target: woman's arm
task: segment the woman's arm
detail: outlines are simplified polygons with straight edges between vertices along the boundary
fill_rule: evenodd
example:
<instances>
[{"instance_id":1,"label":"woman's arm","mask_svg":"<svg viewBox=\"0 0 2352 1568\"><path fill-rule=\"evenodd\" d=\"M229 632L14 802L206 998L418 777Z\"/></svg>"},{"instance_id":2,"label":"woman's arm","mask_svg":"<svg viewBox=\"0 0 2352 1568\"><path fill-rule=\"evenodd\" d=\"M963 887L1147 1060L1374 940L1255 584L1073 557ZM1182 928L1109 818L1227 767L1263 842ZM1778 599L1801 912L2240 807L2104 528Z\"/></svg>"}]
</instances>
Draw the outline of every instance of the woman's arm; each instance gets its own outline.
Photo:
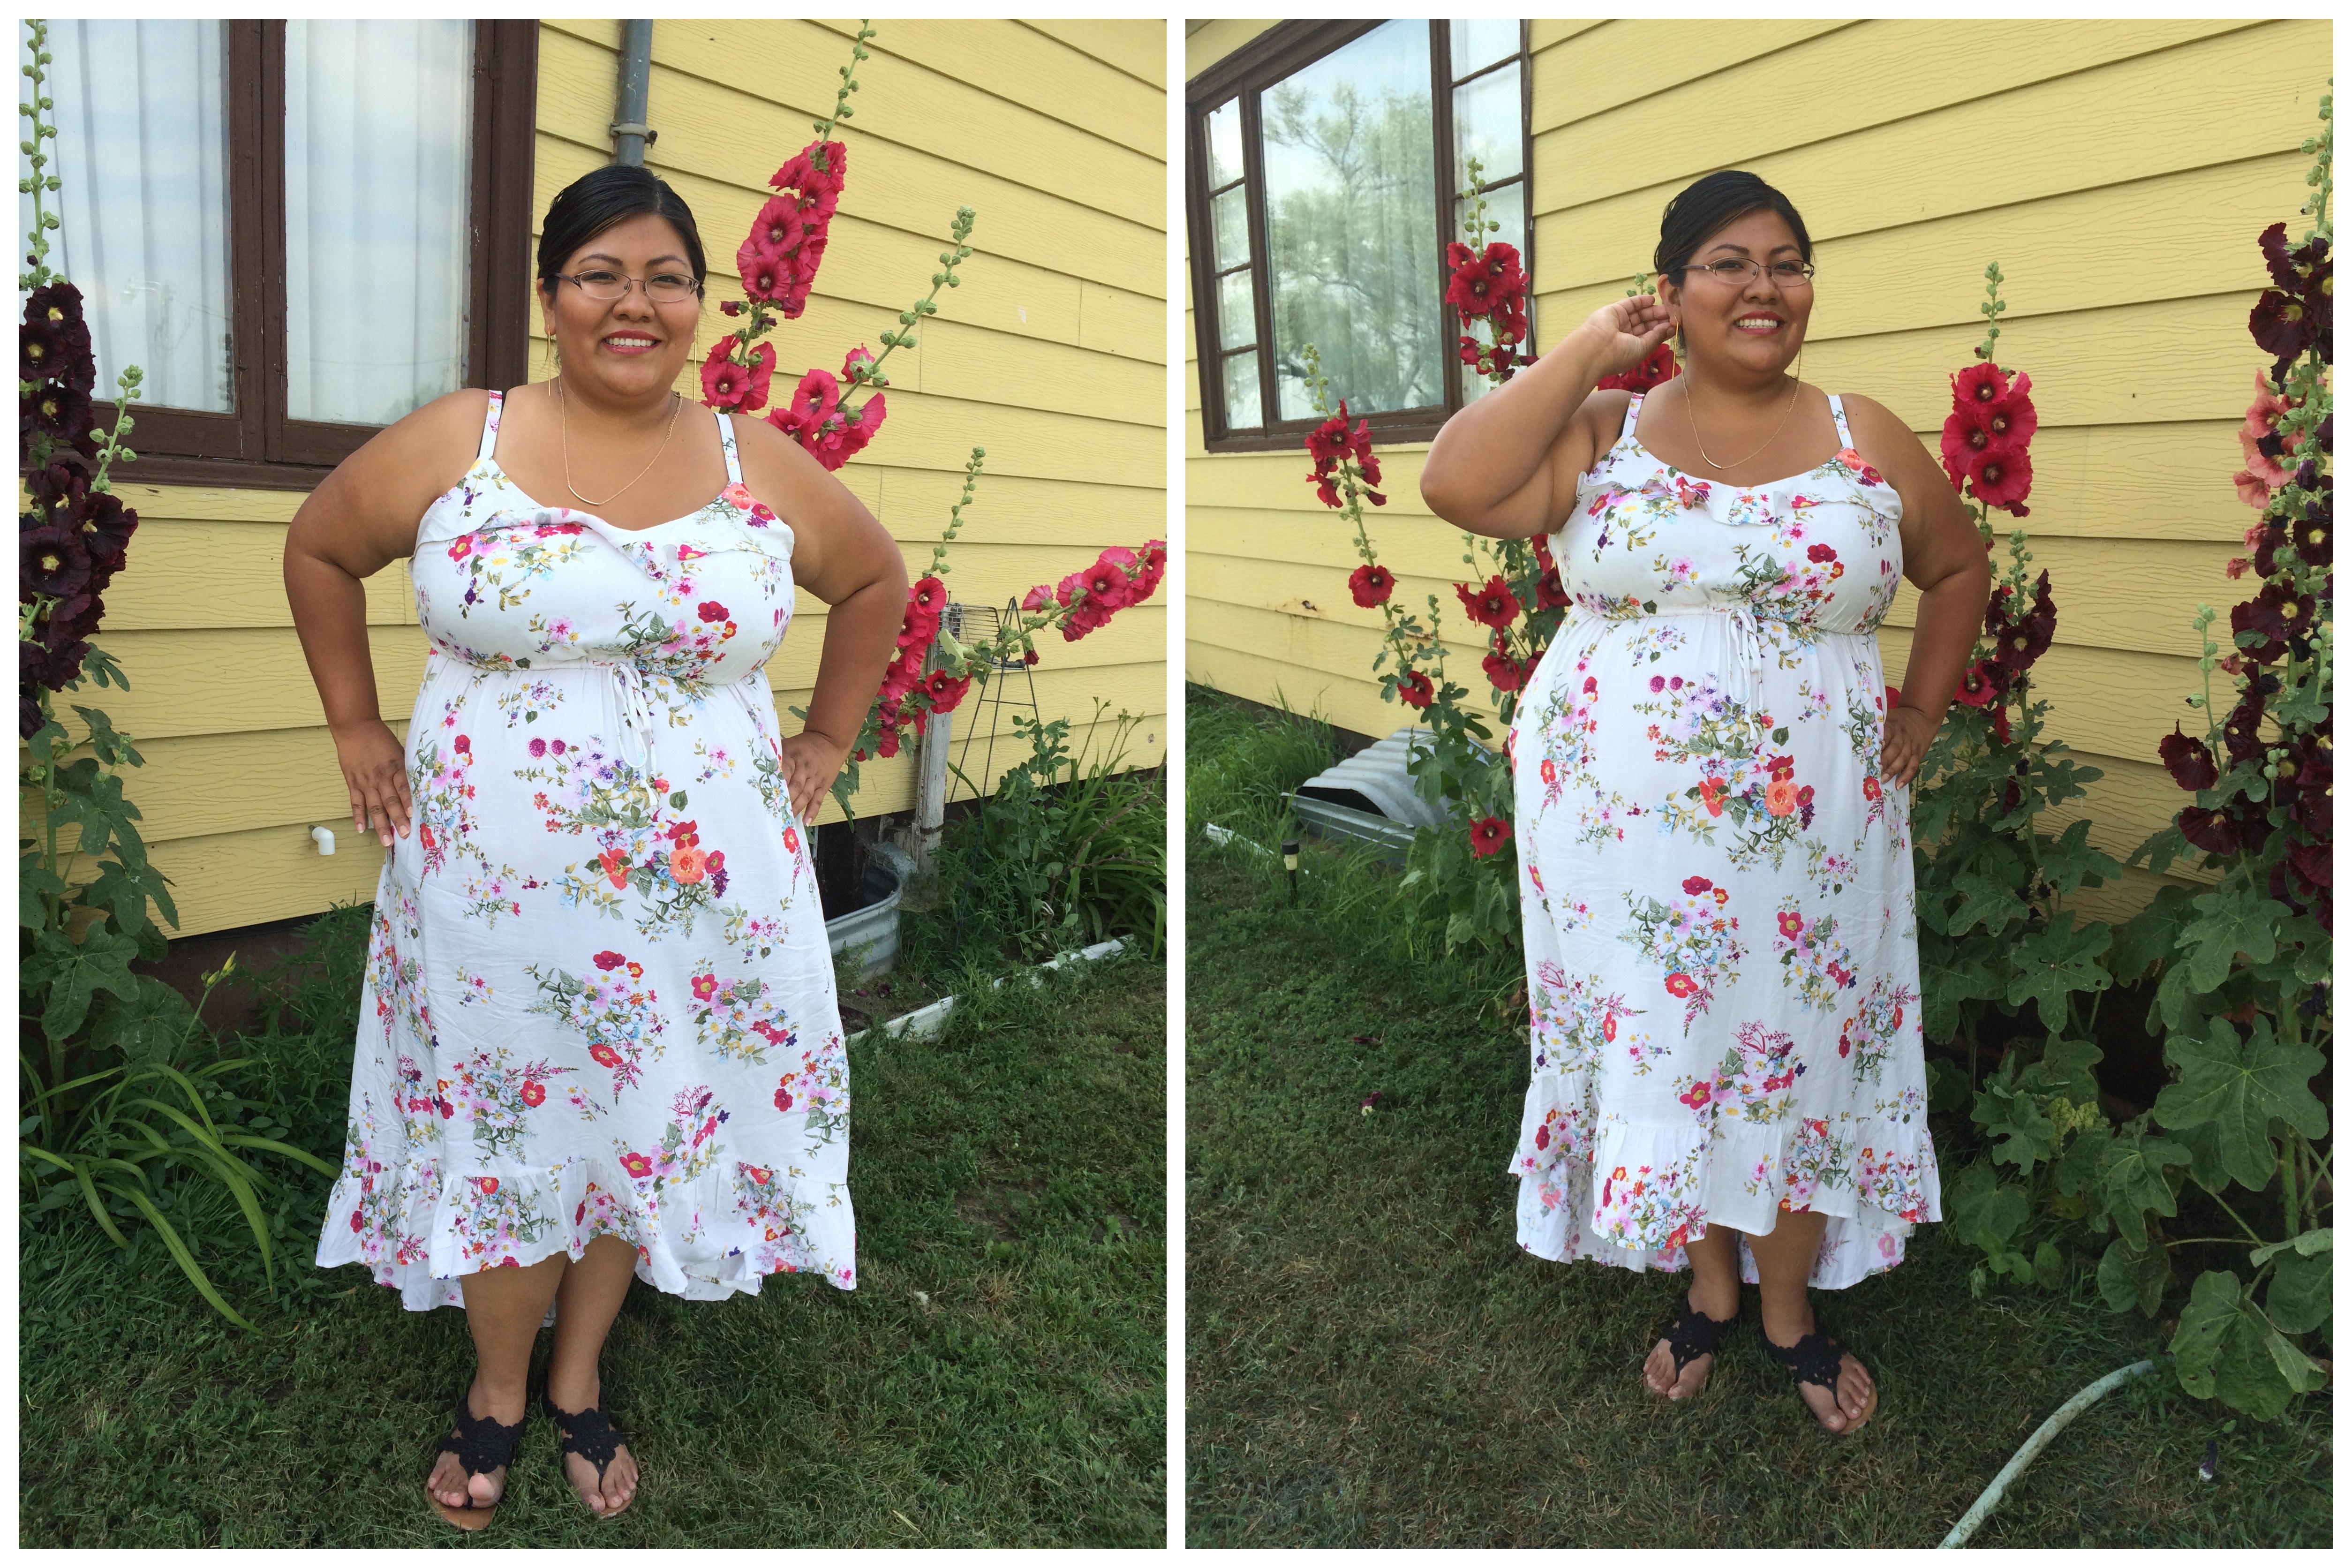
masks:
<instances>
[{"instance_id":1,"label":"woman's arm","mask_svg":"<svg viewBox=\"0 0 2352 1568\"><path fill-rule=\"evenodd\" d=\"M746 485L794 529L793 579L830 607L809 713L801 731L782 742L783 770L794 815L810 822L845 760L897 647L896 639L904 617L908 580L904 561L894 541L862 503L797 444L762 421L737 418L735 422Z\"/></svg>"},{"instance_id":2,"label":"woman's arm","mask_svg":"<svg viewBox=\"0 0 2352 1568\"><path fill-rule=\"evenodd\" d=\"M1636 365L1664 341L1673 325L1654 295L1640 295L1604 306L1531 366L1447 420L1424 460L1421 482L1422 498L1438 516L1471 532L1496 538L1524 538L1556 529L1572 500L1578 479L1601 451L1597 418L1604 413L1621 424L1624 399L1603 398L1606 407L1587 407L1597 381Z\"/></svg>"},{"instance_id":3,"label":"woman's arm","mask_svg":"<svg viewBox=\"0 0 2352 1568\"><path fill-rule=\"evenodd\" d=\"M1922 591L1899 702L1887 717L1881 766L1883 777L1901 785L1910 784L1937 731L1973 648L1987 605L1991 579L1982 539L1937 459L1891 411L1865 396L1843 397L1858 447L1867 461L1881 470L1905 503L1901 530L1906 577Z\"/></svg>"},{"instance_id":4,"label":"woman's arm","mask_svg":"<svg viewBox=\"0 0 2352 1568\"><path fill-rule=\"evenodd\" d=\"M381 718L368 641L362 579L411 554L422 514L457 477L486 413L486 393L472 388L438 398L376 435L333 470L301 504L288 531L282 572L293 620L335 744L359 832L375 831L385 847L410 830L410 796L403 743Z\"/></svg>"}]
</instances>

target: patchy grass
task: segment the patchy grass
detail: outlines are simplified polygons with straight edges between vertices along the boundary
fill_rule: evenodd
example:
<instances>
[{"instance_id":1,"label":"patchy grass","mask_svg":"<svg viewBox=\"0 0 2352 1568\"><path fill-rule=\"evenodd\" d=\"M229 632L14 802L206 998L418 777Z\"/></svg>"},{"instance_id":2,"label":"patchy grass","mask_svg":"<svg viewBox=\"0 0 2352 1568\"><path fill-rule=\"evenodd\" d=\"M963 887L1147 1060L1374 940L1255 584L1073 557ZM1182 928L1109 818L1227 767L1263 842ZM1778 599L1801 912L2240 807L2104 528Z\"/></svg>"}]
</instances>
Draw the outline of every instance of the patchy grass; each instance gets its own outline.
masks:
<instances>
[{"instance_id":1,"label":"patchy grass","mask_svg":"<svg viewBox=\"0 0 2352 1568\"><path fill-rule=\"evenodd\" d=\"M472 1359L461 1312L409 1313L356 1268L310 1268L326 1186L293 1194L278 1300L223 1258L215 1273L265 1331L243 1335L210 1313L153 1245L124 1256L82 1220L21 1234L19 1545L29 1547L772 1546L1158 1546L1165 1540L1164 978L1159 963L1122 959L960 1003L940 1038L852 1046L856 1107L851 1176L860 1219L858 1289L776 1278L761 1297L689 1304L634 1285L604 1360L610 1403L645 1470L636 1503L616 1521L594 1521L562 1481L552 1428L535 1416L497 1520L481 1536L462 1539L430 1510L421 1485ZM318 965L270 1044L278 1072L331 1080L313 1099L338 1141L357 970Z\"/></svg>"},{"instance_id":2,"label":"patchy grass","mask_svg":"<svg viewBox=\"0 0 2352 1568\"><path fill-rule=\"evenodd\" d=\"M1254 856L1204 850L1195 832L1188 871L1188 1540L1194 1546L1932 1547L2055 1405L2102 1374L2161 1349L2157 1326L2108 1313L2090 1293L1968 1292L1971 1252L1925 1226L1903 1268L1818 1300L1823 1324L1859 1349L1879 1379L1882 1409L1853 1440L1822 1433L1759 1346L1752 1296L1705 1395L1685 1407L1649 1399L1637 1368L1679 1300L1682 1277L1541 1262L1515 1247L1509 1159L1527 1073L1524 1026L1496 1005L1489 980L1399 960L1375 921L1343 911L1374 908L1377 870L1309 852L1299 905ZM2317 1547L2332 1539L2330 1400L2320 1396L2269 1426L2185 1397L2161 1373L2111 1394L2068 1427L2011 1488L1973 1544L2012 1547ZM2209 1440L2219 1446L2220 1479L2197 1477Z\"/></svg>"}]
</instances>

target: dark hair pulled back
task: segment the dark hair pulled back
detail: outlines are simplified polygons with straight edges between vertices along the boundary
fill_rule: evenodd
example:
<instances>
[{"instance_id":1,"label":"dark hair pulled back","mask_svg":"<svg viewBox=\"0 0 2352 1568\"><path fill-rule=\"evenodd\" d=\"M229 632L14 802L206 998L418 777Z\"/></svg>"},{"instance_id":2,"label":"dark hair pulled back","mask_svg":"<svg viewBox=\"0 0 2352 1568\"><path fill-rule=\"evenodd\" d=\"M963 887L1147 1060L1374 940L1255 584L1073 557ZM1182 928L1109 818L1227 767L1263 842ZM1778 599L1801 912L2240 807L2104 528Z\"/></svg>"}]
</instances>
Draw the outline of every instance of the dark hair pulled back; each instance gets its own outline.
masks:
<instances>
[{"instance_id":1,"label":"dark hair pulled back","mask_svg":"<svg viewBox=\"0 0 2352 1568\"><path fill-rule=\"evenodd\" d=\"M1691 184L1669 202L1662 216L1660 239L1654 258L1654 271L1681 287L1688 266L1704 240L1740 216L1766 208L1778 213L1790 225L1803 259L1811 260L1810 237L1802 218L1786 195L1750 172L1729 170L1711 174Z\"/></svg>"},{"instance_id":2,"label":"dark hair pulled back","mask_svg":"<svg viewBox=\"0 0 2352 1568\"><path fill-rule=\"evenodd\" d=\"M688 206L671 186L643 166L615 164L596 168L558 192L546 212L537 252L537 274L542 289L560 274L568 258L600 234L630 218L649 215L662 216L680 233L694 277L699 284L708 279L705 257L695 219Z\"/></svg>"}]
</instances>

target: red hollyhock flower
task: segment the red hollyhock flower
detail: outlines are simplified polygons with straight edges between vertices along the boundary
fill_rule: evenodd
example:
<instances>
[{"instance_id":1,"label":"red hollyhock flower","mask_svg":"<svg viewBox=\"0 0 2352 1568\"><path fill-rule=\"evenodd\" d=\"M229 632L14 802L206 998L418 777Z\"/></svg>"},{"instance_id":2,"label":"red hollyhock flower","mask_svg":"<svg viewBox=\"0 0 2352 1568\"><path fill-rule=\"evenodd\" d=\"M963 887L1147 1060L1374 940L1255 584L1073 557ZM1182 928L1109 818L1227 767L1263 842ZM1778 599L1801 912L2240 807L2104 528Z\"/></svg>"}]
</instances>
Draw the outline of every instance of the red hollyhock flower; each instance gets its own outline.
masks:
<instances>
[{"instance_id":1,"label":"red hollyhock flower","mask_svg":"<svg viewBox=\"0 0 2352 1568\"><path fill-rule=\"evenodd\" d=\"M1627 371L1598 381L1595 389L1622 389L1638 393L1648 391L1678 375L1680 371L1670 342L1662 342L1647 358Z\"/></svg>"},{"instance_id":2,"label":"red hollyhock flower","mask_svg":"<svg viewBox=\"0 0 2352 1568\"><path fill-rule=\"evenodd\" d=\"M1397 695L1400 700L1416 709L1425 709L1434 700L1435 691L1430 678L1423 672L1415 670L1400 677L1397 687Z\"/></svg>"},{"instance_id":3,"label":"red hollyhock flower","mask_svg":"<svg viewBox=\"0 0 2352 1568\"><path fill-rule=\"evenodd\" d=\"M1489 816L1472 823L1470 830L1471 842L1475 856L1483 858L1499 851L1512 837L1512 828L1499 817Z\"/></svg>"},{"instance_id":4,"label":"red hollyhock flower","mask_svg":"<svg viewBox=\"0 0 2352 1568\"><path fill-rule=\"evenodd\" d=\"M748 366L735 363L730 356L740 341L730 335L713 343L701 374L706 406L754 414L767 404L776 356L773 345L760 342L751 349L751 363Z\"/></svg>"},{"instance_id":5,"label":"red hollyhock flower","mask_svg":"<svg viewBox=\"0 0 2352 1568\"><path fill-rule=\"evenodd\" d=\"M786 162L768 182L772 188L794 190L812 196L827 194L838 196L845 182L845 147L839 142L827 140L812 142Z\"/></svg>"},{"instance_id":6,"label":"red hollyhock flower","mask_svg":"<svg viewBox=\"0 0 2352 1568\"><path fill-rule=\"evenodd\" d=\"M1978 500L1990 507L2009 510L2018 518L2028 516L2028 509L2022 504L2032 484L2031 454L2021 447L2011 450L1988 452L1970 478L1970 491Z\"/></svg>"},{"instance_id":7,"label":"red hollyhock flower","mask_svg":"<svg viewBox=\"0 0 2352 1568\"><path fill-rule=\"evenodd\" d=\"M943 582L936 576L927 575L910 585L908 592L909 612L917 612L929 618L934 623L947 602L947 596Z\"/></svg>"},{"instance_id":8,"label":"red hollyhock flower","mask_svg":"<svg viewBox=\"0 0 2352 1568\"><path fill-rule=\"evenodd\" d=\"M1388 602L1393 592L1396 579L1387 568L1375 564L1359 566L1349 577L1348 583L1357 606L1366 608L1376 607Z\"/></svg>"},{"instance_id":9,"label":"red hollyhock flower","mask_svg":"<svg viewBox=\"0 0 2352 1568\"><path fill-rule=\"evenodd\" d=\"M773 257L788 257L800 248L807 235L808 224L804 221L797 197L779 196L766 201L756 216L745 244Z\"/></svg>"},{"instance_id":10,"label":"red hollyhock flower","mask_svg":"<svg viewBox=\"0 0 2352 1568\"><path fill-rule=\"evenodd\" d=\"M1482 587L1475 588L1465 584L1456 584L1455 588L1468 616L1475 622L1496 629L1507 629L1519 617L1521 606L1500 575L1496 574Z\"/></svg>"},{"instance_id":11,"label":"red hollyhock flower","mask_svg":"<svg viewBox=\"0 0 2352 1568\"><path fill-rule=\"evenodd\" d=\"M1952 376L1954 408L1970 405L1990 405L2005 397L2009 390L2008 376L1996 363L1983 362L1970 365Z\"/></svg>"},{"instance_id":12,"label":"red hollyhock flower","mask_svg":"<svg viewBox=\"0 0 2352 1568\"><path fill-rule=\"evenodd\" d=\"M1126 573L1108 559L1108 551L1104 559L1099 559L1083 574L1083 585L1088 600L1107 613L1125 606L1129 601L1129 578Z\"/></svg>"},{"instance_id":13,"label":"red hollyhock flower","mask_svg":"<svg viewBox=\"0 0 2352 1568\"><path fill-rule=\"evenodd\" d=\"M1448 264L1453 269L1444 299L1466 318L1484 317L1525 294L1526 283L1516 247L1503 242L1491 242L1478 254L1458 242L1449 245L1446 254Z\"/></svg>"},{"instance_id":14,"label":"red hollyhock flower","mask_svg":"<svg viewBox=\"0 0 2352 1568\"><path fill-rule=\"evenodd\" d=\"M932 711L940 713L951 712L961 701L971 685L971 678L954 678L946 669L932 671L924 685L925 695L930 700Z\"/></svg>"},{"instance_id":15,"label":"red hollyhock flower","mask_svg":"<svg viewBox=\"0 0 2352 1568\"><path fill-rule=\"evenodd\" d=\"M1991 704L2000 693L1992 674L1984 663L1979 662L1969 667L1963 674L1954 695L1954 700L1968 706L1982 709Z\"/></svg>"},{"instance_id":16,"label":"red hollyhock flower","mask_svg":"<svg viewBox=\"0 0 2352 1568\"><path fill-rule=\"evenodd\" d=\"M1489 654L1483 659L1483 667L1489 681L1498 691L1516 692L1525 688L1529 672L1528 667L1504 655Z\"/></svg>"},{"instance_id":17,"label":"red hollyhock flower","mask_svg":"<svg viewBox=\"0 0 2352 1568\"><path fill-rule=\"evenodd\" d=\"M841 395L839 384L835 375L820 368L811 368L802 377L796 385L789 404L781 405L770 416L770 423L778 423L781 416L814 426L832 416L839 407Z\"/></svg>"},{"instance_id":18,"label":"red hollyhock flower","mask_svg":"<svg viewBox=\"0 0 2352 1568\"><path fill-rule=\"evenodd\" d=\"M2213 787L2218 784L2220 775L2217 763L2202 741L2181 734L2177 724L2175 731L2159 739L2158 751L2164 766L2178 786L2186 791L2199 791Z\"/></svg>"}]
</instances>

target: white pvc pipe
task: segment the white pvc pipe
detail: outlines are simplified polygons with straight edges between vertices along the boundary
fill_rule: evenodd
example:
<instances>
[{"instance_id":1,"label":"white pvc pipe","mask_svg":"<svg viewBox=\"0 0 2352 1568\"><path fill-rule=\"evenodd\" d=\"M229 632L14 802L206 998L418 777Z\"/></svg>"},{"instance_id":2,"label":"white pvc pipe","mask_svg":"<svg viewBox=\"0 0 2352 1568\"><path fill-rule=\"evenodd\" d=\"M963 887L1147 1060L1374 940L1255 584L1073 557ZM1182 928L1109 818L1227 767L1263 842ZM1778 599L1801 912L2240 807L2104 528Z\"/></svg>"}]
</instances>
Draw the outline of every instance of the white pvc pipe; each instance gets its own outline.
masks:
<instances>
[{"instance_id":1,"label":"white pvc pipe","mask_svg":"<svg viewBox=\"0 0 2352 1568\"><path fill-rule=\"evenodd\" d=\"M1938 1550L1961 1548L1998 1504L2006 1488L2068 1423L2106 1394L2128 1380L2154 1370L2156 1362L2146 1359L2107 1374L2075 1394L2049 1417L2027 1440L1939 1544Z\"/></svg>"}]
</instances>

